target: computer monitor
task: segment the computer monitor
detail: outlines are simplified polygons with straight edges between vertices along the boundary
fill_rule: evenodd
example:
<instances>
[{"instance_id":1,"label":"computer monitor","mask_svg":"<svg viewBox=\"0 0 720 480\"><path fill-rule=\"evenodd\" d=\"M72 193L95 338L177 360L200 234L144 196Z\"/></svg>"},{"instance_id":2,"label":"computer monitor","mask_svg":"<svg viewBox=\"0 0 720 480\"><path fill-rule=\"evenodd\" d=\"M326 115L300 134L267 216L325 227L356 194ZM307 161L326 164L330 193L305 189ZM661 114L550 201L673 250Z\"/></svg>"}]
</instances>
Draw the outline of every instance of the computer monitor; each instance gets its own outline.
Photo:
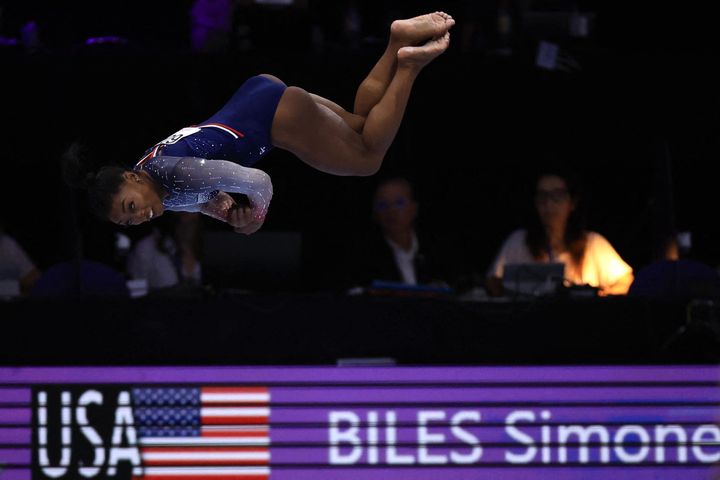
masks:
<instances>
[{"instance_id":1,"label":"computer monitor","mask_svg":"<svg viewBox=\"0 0 720 480\"><path fill-rule=\"evenodd\" d=\"M551 295L557 292L563 282L565 266L563 263L517 263L505 265L503 276L503 285L508 295L539 296Z\"/></svg>"},{"instance_id":2,"label":"computer monitor","mask_svg":"<svg viewBox=\"0 0 720 480\"><path fill-rule=\"evenodd\" d=\"M218 288L227 288L253 290L292 290L298 285L301 262L302 238L300 232L257 232L251 235L244 235L229 231L208 231L203 234L203 253L202 260L203 282Z\"/></svg>"}]
</instances>

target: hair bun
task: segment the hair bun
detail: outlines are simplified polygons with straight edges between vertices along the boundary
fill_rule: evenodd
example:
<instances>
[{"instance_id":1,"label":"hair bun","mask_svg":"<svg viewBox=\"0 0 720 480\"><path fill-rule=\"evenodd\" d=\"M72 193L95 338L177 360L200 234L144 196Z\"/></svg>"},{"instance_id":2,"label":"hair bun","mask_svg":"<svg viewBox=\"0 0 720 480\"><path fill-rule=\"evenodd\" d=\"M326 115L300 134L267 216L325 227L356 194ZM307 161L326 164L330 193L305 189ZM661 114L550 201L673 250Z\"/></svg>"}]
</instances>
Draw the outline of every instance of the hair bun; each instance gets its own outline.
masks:
<instances>
[{"instance_id":1,"label":"hair bun","mask_svg":"<svg viewBox=\"0 0 720 480\"><path fill-rule=\"evenodd\" d=\"M84 184L86 188L90 188L95 182L97 174L93 172L88 172L85 176L83 184Z\"/></svg>"},{"instance_id":2,"label":"hair bun","mask_svg":"<svg viewBox=\"0 0 720 480\"><path fill-rule=\"evenodd\" d=\"M62 156L62 166L64 181L71 187L87 189L89 185L95 182L95 174L92 168L88 168L89 160L88 149L85 145L78 141L74 141L67 148Z\"/></svg>"}]
</instances>

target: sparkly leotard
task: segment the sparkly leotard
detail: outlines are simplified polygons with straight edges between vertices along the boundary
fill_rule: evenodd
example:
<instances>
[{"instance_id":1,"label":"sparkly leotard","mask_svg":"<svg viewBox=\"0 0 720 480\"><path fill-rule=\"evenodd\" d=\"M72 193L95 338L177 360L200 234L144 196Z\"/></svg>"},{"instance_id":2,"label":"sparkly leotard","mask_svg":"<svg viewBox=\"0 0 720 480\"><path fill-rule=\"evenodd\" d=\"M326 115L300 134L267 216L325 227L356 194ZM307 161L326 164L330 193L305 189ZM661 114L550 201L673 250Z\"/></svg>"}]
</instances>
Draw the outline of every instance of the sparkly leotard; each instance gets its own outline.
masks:
<instances>
[{"instance_id":1,"label":"sparkly leotard","mask_svg":"<svg viewBox=\"0 0 720 480\"><path fill-rule=\"evenodd\" d=\"M272 148L270 132L275 111L286 86L263 76L255 76L246 81L220 111L197 126L184 128L152 147L136 165L134 169L147 171L169 194L163 201L164 206L170 210L198 211L200 205L209 201L221 191L246 194L253 205L258 207L261 212L265 211L272 195L272 186L269 176L262 171L248 167L253 165Z\"/></svg>"},{"instance_id":2,"label":"sparkly leotard","mask_svg":"<svg viewBox=\"0 0 720 480\"><path fill-rule=\"evenodd\" d=\"M200 158L229 160L248 167L253 165L272 148L271 133L273 119L280 99L286 88L283 84L263 76L255 76L246 81L220 111L205 121L195 126L182 129L149 149L140 161L159 155L178 157L196 157Z\"/></svg>"},{"instance_id":3,"label":"sparkly leotard","mask_svg":"<svg viewBox=\"0 0 720 480\"><path fill-rule=\"evenodd\" d=\"M272 185L269 175L258 169L245 167L226 160L209 160L193 157L176 157L158 156L145 161L139 168L149 174L168 194L163 200L163 204L167 210L186 211L199 211L201 205L212 199L221 191L246 194L257 214L262 217L267 210L273 193Z\"/></svg>"}]
</instances>

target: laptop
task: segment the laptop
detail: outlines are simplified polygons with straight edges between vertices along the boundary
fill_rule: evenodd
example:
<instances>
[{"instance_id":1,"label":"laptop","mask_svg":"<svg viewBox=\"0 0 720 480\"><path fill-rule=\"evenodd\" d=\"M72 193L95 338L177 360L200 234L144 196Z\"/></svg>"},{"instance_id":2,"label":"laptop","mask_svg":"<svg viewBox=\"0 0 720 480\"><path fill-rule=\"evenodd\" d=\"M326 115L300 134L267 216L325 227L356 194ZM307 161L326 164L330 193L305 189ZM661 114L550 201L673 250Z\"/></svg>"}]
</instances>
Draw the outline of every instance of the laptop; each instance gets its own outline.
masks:
<instances>
[{"instance_id":1,"label":"laptop","mask_svg":"<svg viewBox=\"0 0 720 480\"><path fill-rule=\"evenodd\" d=\"M203 235L202 269L204 282L220 289L239 289L260 291L275 290L292 290L297 288L300 276L302 245L302 235L298 232L257 232L251 235L238 234L231 231L206 231Z\"/></svg>"},{"instance_id":2,"label":"laptop","mask_svg":"<svg viewBox=\"0 0 720 480\"><path fill-rule=\"evenodd\" d=\"M535 296L533 297L552 295L558 292L563 283L565 266L563 263L516 263L505 265L502 282L505 289L508 295Z\"/></svg>"}]
</instances>

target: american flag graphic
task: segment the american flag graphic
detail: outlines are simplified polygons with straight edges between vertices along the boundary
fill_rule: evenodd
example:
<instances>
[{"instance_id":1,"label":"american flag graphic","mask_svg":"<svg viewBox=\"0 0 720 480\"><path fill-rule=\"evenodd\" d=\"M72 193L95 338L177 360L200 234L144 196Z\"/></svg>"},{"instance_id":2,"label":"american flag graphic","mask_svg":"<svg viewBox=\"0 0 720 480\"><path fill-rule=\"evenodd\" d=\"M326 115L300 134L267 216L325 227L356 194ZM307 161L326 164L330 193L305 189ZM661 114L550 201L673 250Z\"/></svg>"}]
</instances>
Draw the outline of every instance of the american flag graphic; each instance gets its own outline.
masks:
<instances>
[{"instance_id":1,"label":"american flag graphic","mask_svg":"<svg viewBox=\"0 0 720 480\"><path fill-rule=\"evenodd\" d=\"M263 387L202 387L198 388L136 388L132 390L135 420L143 465L143 476L134 476L132 480L268 480L270 475L269 390Z\"/></svg>"}]
</instances>

